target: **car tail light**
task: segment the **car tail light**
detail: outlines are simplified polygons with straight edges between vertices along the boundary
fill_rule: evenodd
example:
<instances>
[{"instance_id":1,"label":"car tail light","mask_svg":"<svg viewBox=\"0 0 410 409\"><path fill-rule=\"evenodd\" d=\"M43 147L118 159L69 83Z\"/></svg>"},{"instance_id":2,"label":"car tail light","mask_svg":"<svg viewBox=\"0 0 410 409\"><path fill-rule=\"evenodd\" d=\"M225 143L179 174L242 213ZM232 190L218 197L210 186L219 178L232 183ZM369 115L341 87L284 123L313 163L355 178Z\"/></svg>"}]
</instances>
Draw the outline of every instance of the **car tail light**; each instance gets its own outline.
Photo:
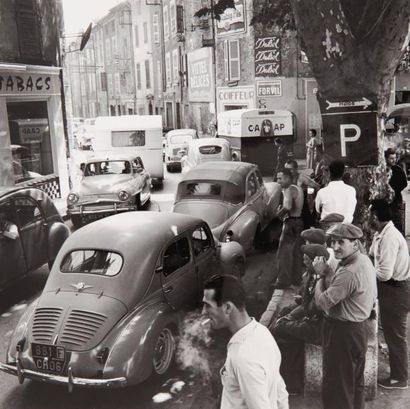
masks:
<instances>
[{"instance_id":1,"label":"car tail light","mask_svg":"<svg viewBox=\"0 0 410 409\"><path fill-rule=\"evenodd\" d=\"M105 363L107 360L109 353L109 349L107 346L99 351L97 355L97 359L101 364L105 364Z\"/></svg>"}]
</instances>

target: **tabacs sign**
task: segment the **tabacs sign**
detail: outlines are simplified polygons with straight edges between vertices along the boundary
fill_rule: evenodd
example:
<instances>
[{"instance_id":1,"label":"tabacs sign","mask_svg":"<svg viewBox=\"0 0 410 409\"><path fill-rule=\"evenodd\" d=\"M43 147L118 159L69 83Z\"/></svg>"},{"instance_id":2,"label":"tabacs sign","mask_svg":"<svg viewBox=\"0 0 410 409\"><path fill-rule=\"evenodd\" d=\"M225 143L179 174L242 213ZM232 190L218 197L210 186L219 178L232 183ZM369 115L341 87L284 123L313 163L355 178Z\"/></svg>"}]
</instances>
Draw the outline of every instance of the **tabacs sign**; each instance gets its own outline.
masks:
<instances>
[{"instance_id":1,"label":"tabacs sign","mask_svg":"<svg viewBox=\"0 0 410 409\"><path fill-rule=\"evenodd\" d=\"M255 77L275 77L281 75L281 38L277 36L273 36L271 37L255 37L255 44L254 48L255 54Z\"/></svg>"}]
</instances>

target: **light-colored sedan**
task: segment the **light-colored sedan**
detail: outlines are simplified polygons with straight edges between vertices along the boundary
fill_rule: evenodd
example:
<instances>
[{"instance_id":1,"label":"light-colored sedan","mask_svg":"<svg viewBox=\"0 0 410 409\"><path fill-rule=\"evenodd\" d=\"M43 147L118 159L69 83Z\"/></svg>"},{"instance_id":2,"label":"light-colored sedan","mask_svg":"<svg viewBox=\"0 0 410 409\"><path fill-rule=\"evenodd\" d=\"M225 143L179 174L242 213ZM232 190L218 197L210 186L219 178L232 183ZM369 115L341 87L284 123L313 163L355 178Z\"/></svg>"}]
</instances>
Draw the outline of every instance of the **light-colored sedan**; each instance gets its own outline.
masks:
<instances>
[{"instance_id":1,"label":"light-colored sedan","mask_svg":"<svg viewBox=\"0 0 410 409\"><path fill-rule=\"evenodd\" d=\"M264 183L260 171L256 165L243 162L222 161L220 162L207 162L198 165L183 175L182 179L178 186L173 211L204 218L210 226L215 237L220 241L234 240L240 243L247 253L257 245L263 231L276 216L281 194L281 186L275 182Z\"/></svg>"},{"instance_id":2,"label":"light-colored sedan","mask_svg":"<svg viewBox=\"0 0 410 409\"><path fill-rule=\"evenodd\" d=\"M83 164L83 176L77 189L69 194L67 198L67 214L70 215L74 226L78 227L82 224L84 220L96 219L121 212L139 210L151 199L151 181L150 176L146 170L140 157L127 157L121 156L116 158L92 158Z\"/></svg>"},{"instance_id":3,"label":"light-colored sedan","mask_svg":"<svg viewBox=\"0 0 410 409\"><path fill-rule=\"evenodd\" d=\"M163 374L167 372L174 358L179 324L185 311L200 305L204 281L214 273L233 272L238 259L244 256L238 243L216 243L209 227L202 219L174 213L134 212L112 216L88 225L73 233L61 248L41 296L29 306L22 316L11 339L7 354L7 362L0 364L0 370L18 377L21 383L25 378L44 382L68 385L70 390L76 386L100 387L107 388L137 384L148 378L152 373Z\"/></svg>"},{"instance_id":4,"label":"light-colored sedan","mask_svg":"<svg viewBox=\"0 0 410 409\"><path fill-rule=\"evenodd\" d=\"M232 159L231 154L230 145L227 140L218 138L199 138L201 139L192 140L187 147L182 153L183 156L181 161L182 173L184 174L196 166L202 163L212 161L228 161Z\"/></svg>"}]
</instances>

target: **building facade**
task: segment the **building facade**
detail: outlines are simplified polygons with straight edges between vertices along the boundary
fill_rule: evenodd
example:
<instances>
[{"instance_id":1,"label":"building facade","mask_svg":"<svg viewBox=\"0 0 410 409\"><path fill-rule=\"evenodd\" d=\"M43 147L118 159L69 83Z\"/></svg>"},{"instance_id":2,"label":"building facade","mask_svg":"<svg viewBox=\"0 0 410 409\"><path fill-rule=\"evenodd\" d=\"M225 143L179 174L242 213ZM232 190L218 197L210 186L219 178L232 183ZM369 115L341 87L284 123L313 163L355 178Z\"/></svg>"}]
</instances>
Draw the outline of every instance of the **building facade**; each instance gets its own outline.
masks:
<instances>
[{"instance_id":1,"label":"building facade","mask_svg":"<svg viewBox=\"0 0 410 409\"><path fill-rule=\"evenodd\" d=\"M56 189L64 196L68 191L68 178L66 154L66 146L63 116L63 101L61 76L60 33L63 28L61 1L23 0L8 0L0 2L0 160L0 185L12 185L23 180L35 177L57 177L59 183Z\"/></svg>"}]
</instances>

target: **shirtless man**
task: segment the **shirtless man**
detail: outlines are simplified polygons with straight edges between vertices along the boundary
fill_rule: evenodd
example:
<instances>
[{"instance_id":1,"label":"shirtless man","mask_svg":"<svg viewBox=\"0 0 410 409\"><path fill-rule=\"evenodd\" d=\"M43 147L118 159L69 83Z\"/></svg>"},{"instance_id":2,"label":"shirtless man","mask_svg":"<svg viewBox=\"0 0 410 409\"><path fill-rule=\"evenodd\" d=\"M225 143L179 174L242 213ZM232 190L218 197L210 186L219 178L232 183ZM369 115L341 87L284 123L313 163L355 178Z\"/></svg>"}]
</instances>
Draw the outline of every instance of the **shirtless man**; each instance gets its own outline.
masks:
<instances>
[{"instance_id":1,"label":"shirtless man","mask_svg":"<svg viewBox=\"0 0 410 409\"><path fill-rule=\"evenodd\" d=\"M283 289L288 287L292 284L298 285L301 281L302 265L302 255L301 248L302 242L301 233L304 228L303 222L301 216L304 198L302 189L292 183L292 174L290 170L285 168L282 172L278 172L277 179L278 183L282 186L283 198L283 205L279 206L277 216L283 219L283 225L279 243L278 254L278 276L275 285L275 289Z\"/></svg>"}]
</instances>

